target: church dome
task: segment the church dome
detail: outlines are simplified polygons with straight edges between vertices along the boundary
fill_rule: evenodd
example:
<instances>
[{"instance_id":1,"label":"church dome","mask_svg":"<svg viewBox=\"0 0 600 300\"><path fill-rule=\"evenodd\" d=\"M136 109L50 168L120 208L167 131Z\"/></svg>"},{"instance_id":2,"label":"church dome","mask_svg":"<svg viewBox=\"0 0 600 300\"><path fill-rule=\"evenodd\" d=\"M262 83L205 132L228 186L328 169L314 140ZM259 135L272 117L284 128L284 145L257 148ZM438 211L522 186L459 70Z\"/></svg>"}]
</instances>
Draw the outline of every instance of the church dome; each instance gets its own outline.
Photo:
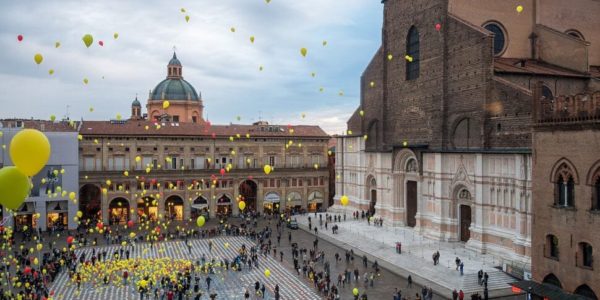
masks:
<instances>
[{"instance_id":1,"label":"church dome","mask_svg":"<svg viewBox=\"0 0 600 300\"><path fill-rule=\"evenodd\" d=\"M141 103L138 101L137 97L137 95L135 99L132 103L132 106L137 107L141 107Z\"/></svg>"},{"instance_id":2,"label":"church dome","mask_svg":"<svg viewBox=\"0 0 600 300\"><path fill-rule=\"evenodd\" d=\"M187 100L198 101L200 98L200 96L192 85L182 78L167 78L158 84L154 89L151 94L151 100Z\"/></svg>"},{"instance_id":3,"label":"church dome","mask_svg":"<svg viewBox=\"0 0 600 300\"><path fill-rule=\"evenodd\" d=\"M175 53L173 53L173 57L169 62L167 67L168 73L167 78L159 83L152 91L150 95L150 100L169 100L200 101L201 99L200 95L190 83L183 79L182 74L182 66Z\"/></svg>"}]
</instances>

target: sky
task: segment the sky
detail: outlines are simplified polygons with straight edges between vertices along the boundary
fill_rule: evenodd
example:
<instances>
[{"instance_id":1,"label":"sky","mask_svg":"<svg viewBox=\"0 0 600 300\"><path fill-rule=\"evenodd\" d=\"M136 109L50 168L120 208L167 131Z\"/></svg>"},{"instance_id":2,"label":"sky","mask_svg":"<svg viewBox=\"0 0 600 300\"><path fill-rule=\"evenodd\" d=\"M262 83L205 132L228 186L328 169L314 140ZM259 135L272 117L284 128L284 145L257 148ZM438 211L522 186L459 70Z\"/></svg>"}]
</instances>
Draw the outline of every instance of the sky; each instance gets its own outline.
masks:
<instances>
[{"instance_id":1,"label":"sky","mask_svg":"<svg viewBox=\"0 0 600 300\"><path fill-rule=\"evenodd\" d=\"M110 0L94 1L78 0L16 1L0 0L0 118L26 118L49 119L52 114L59 119L67 115L73 120L105 120L130 116L130 106L136 95L144 107L150 90L166 77L166 66L172 55L174 46L183 67L183 77L201 93L206 115L212 124L251 123L260 119L277 124L306 124L319 125L330 134L342 133L347 120L360 103L360 76L379 46L382 20L382 5L379 0L272 0L267 5L266 0L126 0ZM94 44L87 49L82 40L85 33L94 36ZM39 66L33 61L36 53L42 54L43 60ZM309 50L305 58L300 54L300 48ZM19 42L17 36L22 34L23 40ZM249 42L252 35L255 39L254 43Z\"/></svg>"}]
</instances>

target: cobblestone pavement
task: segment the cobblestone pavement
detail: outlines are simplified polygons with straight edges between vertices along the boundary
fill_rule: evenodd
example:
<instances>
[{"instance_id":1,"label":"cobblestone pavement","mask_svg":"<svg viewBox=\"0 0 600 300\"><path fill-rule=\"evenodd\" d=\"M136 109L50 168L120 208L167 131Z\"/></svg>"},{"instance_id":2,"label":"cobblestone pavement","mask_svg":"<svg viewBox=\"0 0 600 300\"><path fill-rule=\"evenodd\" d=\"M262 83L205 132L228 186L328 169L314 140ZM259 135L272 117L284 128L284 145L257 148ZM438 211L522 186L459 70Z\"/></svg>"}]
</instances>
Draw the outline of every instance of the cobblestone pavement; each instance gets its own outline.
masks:
<instances>
[{"instance_id":1,"label":"cobblestone pavement","mask_svg":"<svg viewBox=\"0 0 600 300\"><path fill-rule=\"evenodd\" d=\"M217 299L243 299L246 287L252 294L254 290L254 282L259 281L268 288L264 299L273 299L273 289L277 283L280 288L281 299L321 299L318 295L308 286L281 264L270 256L266 257L260 255L259 260L259 268L254 268L250 271L246 268L242 271L225 271L211 275L213 281L211 285L210 293L218 293ZM231 262L237 254L237 250L244 244L249 248L255 244L244 237L218 237L213 239L191 240L192 248L192 254L188 253L188 248L183 241L173 241L160 243L165 251L160 251L156 244L151 250L149 244L140 244L136 245L130 255L133 258L160 258L167 257L177 259L186 259L198 261L204 253L208 262L213 258L217 261L227 258ZM136 292L133 284L121 287L110 285L100 288L83 285L78 293L76 286L70 282L66 272L62 272L51 286L51 290L55 292L55 299L139 299L140 295ZM106 251L110 253L123 247L117 245L96 247L96 251ZM90 257L93 249L89 247L76 250L78 257L82 252L86 253L86 257ZM207 290L204 281L205 275L201 275L202 289ZM271 273L270 277L266 278L263 272L267 268ZM208 241L213 241L212 253L209 250ZM201 299L208 299L206 291ZM225 248L225 243L229 244L229 248Z\"/></svg>"}]
</instances>

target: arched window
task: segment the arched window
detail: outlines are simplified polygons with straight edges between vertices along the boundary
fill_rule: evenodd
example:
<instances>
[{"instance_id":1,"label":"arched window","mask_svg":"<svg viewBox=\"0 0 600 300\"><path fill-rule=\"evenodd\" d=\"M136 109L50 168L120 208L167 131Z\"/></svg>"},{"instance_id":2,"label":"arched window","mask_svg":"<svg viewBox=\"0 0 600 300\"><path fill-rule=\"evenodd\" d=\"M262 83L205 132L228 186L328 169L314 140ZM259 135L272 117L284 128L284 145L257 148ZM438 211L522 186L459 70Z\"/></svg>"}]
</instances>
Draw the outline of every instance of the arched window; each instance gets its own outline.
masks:
<instances>
[{"instance_id":1,"label":"arched window","mask_svg":"<svg viewBox=\"0 0 600 300\"><path fill-rule=\"evenodd\" d=\"M567 164L563 163L558 169L556 173L555 186L555 205L562 207L574 207L574 179L573 172Z\"/></svg>"},{"instance_id":2,"label":"arched window","mask_svg":"<svg viewBox=\"0 0 600 300\"><path fill-rule=\"evenodd\" d=\"M592 178L592 210L600 210L600 169L598 169L595 174Z\"/></svg>"},{"instance_id":3,"label":"arched window","mask_svg":"<svg viewBox=\"0 0 600 300\"><path fill-rule=\"evenodd\" d=\"M544 277L543 282L544 283L550 284L560 288L562 288L562 285L560 281L554 274L550 273Z\"/></svg>"},{"instance_id":4,"label":"arched window","mask_svg":"<svg viewBox=\"0 0 600 300\"><path fill-rule=\"evenodd\" d=\"M555 235L550 234L546 236L545 251L545 256L551 258L558 260L559 258L559 249L558 244L559 240L558 239Z\"/></svg>"},{"instance_id":5,"label":"arched window","mask_svg":"<svg viewBox=\"0 0 600 300\"><path fill-rule=\"evenodd\" d=\"M406 51L407 59L405 59L406 63L406 80L411 80L419 78L420 58L420 47L419 34L417 28L414 26L412 26L409 31L407 37L406 47Z\"/></svg>"},{"instance_id":6,"label":"arched window","mask_svg":"<svg viewBox=\"0 0 600 300\"><path fill-rule=\"evenodd\" d=\"M554 99L553 94L550 88L545 85L543 85L542 88L542 95L545 100L550 100Z\"/></svg>"},{"instance_id":7,"label":"arched window","mask_svg":"<svg viewBox=\"0 0 600 300\"><path fill-rule=\"evenodd\" d=\"M598 299L595 293L594 292L588 285L584 284L580 286L573 292L577 295L580 295L592 300L596 300Z\"/></svg>"},{"instance_id":8,"label":"arched window","mask_svg":"<svg viewBox=\"0 0 600 300\"><path fill-rule=\"evenodd\" d=\"M580 242L579 245L578 257L577 262L578 266L584 266L582 267L592 268L593 266L593 249L591 244L584 242Z\"/></svg>"},{"instance_id":9,"label":"arched window","mask_svg":"<svg viewBox=\"0 0 600 300\"><path fill-rule=\"evenodd\" d=\"M506 45L506 33L501 24L493 22L490 22L483 26L484 28L493 33L494 33L494 40L493 46L494 54L495 56L499 56L505 51Z\"/></svg>"},{"instance_id":10,"label":"arched window","mask_svg":"<svg viewBox=\"0 0 600 300\"><path fill-rule=\"evenodd\" d=\"M565 33L568 35L581 40L584 41L585 41L585 39L583 35L578 31L574 29L570 29L572 30L567 30Z\"/></svg>"}]
</instances>

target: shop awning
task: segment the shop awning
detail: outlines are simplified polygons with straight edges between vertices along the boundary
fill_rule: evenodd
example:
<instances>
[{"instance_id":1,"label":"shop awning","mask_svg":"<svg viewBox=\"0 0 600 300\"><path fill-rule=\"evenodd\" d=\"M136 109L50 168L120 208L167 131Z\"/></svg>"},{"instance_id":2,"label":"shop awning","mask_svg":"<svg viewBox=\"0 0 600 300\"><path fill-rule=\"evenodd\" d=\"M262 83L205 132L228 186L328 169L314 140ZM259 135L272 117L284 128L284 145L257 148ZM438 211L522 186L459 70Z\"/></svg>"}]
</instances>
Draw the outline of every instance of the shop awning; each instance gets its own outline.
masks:
<instances>
[{"instance_id":1,"label":"shop awning","mask_svg":"<svg viewBox=\"0 0 600 300\"><path fill-rule=\"evenodd\" d=\"M208 209L208 204L194 204L190 206L194 209L200 210L204 209Z\"/></svg>"},{"instance_id":2,"label":"shop awning","mask_svg":"<svg viewBox=\"0 0 600 300\"><path fill-rule=\"evenodd\" d=\"M67 212L68 201L54 201L52 202L48 202L47 207L47 211L49 212L60 213Z\"/></svg>"},{"instance_id":3,"label":"shop awning","mask_svg":"<svg viewBox=\"0 0 600 300\"><path fill-rule=\"evenodd\" d=\"M551 284L539 283L533 281L527 280L523 280L511 284L513 288L513 292L517 294L522 292L523 293L529 292L533 294L538 296L543 297L550 299L573 300L590 300L587 298L579 295L571 294Z\"/></svg>"},{"instance_id":4,"label":"shop awning","mask_svg":"<svg viewBox=\"0 0 600 300\"><path fill-rule=\"evenodd\" d=\"M267 193L264 198L264 202L277 203L281 202L280 201L280 196L276 193Z\"/></svg>"}]
</instances>

